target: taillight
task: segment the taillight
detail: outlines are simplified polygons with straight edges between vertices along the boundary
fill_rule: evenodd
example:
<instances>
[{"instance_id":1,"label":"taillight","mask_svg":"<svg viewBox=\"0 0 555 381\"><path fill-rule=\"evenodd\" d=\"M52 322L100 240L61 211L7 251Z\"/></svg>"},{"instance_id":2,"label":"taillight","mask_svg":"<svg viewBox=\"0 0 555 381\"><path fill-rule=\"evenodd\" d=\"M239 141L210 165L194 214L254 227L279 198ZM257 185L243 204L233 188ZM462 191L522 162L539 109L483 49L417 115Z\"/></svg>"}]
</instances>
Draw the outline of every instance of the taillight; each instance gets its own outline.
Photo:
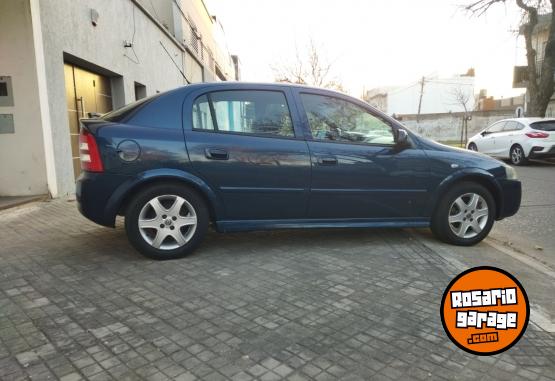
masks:
<instances>
[{"instance_id":1,"label":"taillight","mask_svg":"<svg viewBox=\"0 0 555 381\"><path fill-rule=\"evenodd\" d=\"M549 136L549 134L544 132L534 131L533 132L529 132L525 134L527 136L531 138L548 138Z\"/></svg>"},{"instance_id":2,"label":"taillight","mask_svg":"<svg viewBox=\"0 0 555 381\"><path fill-rule=\"evenodd\" d=\"M93 172L103 172L103 166L96 141L93 135L88 131L84 129L81 129L79 140L79 145L81 166L82 170Z\"/></svg>"}]
</instances>

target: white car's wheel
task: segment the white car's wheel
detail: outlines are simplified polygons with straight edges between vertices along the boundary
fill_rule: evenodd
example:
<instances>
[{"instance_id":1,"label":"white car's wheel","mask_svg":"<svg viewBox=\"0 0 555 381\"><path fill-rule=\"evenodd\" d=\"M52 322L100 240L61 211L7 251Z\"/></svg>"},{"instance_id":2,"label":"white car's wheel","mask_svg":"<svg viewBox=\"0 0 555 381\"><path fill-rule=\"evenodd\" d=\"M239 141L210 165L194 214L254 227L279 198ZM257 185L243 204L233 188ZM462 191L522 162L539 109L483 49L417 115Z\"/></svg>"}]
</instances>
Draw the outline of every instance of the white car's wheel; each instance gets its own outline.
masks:
<instances>
[{"instance_id":1,"label":"white car's wheel","mask_svg":"<svg viewBox=\"0 0 555 381\"><path fill-rule=\"evenodd\" d=\"M513 165L522 165L526 163L527 161L523 148L519 145L517 144L510 148L510 160Z\"/></svg>"},{"instance_id":2,"label":"white car's wheel","mask_svg":"<svg viewBox=\"0 0 555 381\"><path fill-rule=\"evenodd\" d=\"M471 143L468 145L468 149L472 151L478 151L477 145L475 143Z\"/></svg>"}]
</instances>

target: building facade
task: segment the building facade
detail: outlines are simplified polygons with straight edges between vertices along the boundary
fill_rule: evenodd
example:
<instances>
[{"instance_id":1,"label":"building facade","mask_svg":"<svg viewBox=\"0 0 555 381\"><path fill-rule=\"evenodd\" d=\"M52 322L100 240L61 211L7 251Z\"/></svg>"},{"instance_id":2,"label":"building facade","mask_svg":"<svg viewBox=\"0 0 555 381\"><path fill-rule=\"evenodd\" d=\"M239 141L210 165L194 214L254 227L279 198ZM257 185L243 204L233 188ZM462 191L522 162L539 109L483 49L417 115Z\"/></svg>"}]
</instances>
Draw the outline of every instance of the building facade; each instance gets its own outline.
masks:
<instances>
[{"instance_id":1,"label":"building facade","mask_svg":"<svg viewBox=\"0 0 555 381\"><path fill-rule=\"evenodd\" d=\"M193 82L227 80L236 80L238 71L225 43L225 36L219 20L210 14L202 0L89 0L85 1L63 0L50 1L28 0L5 0L0 2L0 196L48 194L54 197L72 194L74 190L74 181L80 170L78 155L79 118L86 117L93 113L104 113L141 98Z\"/></svg>"},{"instance_id":2,"label":"building facade","mask_svg":"<svg viewBox=\"0 0 555 381\"><path fill-rule=\"evenodd\" d=\"M464 112L466 106L466 110L473 110L474 106L474 76L464 75L445 78L423 78L419 81L409 86L390 91L388 94L387 106L388 114L402 115L419 114L430 114L456 112Z\"/></svg>"},{"instance_id":3,"label":"building facade","mask_svg":"<svg viewBox=\"0 0 555 381\"><path fill-rule=\"evenodd\" d=\"M383 112L387 113L388 109L388 102L387 104L388 97L388 93L395 90L395 87L379 87L381 88L376 88L368 90L363 93L363 100L372 106Z\"/></svg>"},{"instance_id":4,"label":"building facade","mask_svg":"<svg viewBox=\"0 0 555 381\"><path fill-rule=\"evenodd\" d=\"M467 73L446 78L430 77L424 78L407 86L395 87L382 87L368 90L363 95L364 100L375 107L388 114L397 116L423 114L436 114L453 112L454 113L467 111L471 111L475 108L474 85L474 70L470 69Z\"/></svg>"}]
</instances>

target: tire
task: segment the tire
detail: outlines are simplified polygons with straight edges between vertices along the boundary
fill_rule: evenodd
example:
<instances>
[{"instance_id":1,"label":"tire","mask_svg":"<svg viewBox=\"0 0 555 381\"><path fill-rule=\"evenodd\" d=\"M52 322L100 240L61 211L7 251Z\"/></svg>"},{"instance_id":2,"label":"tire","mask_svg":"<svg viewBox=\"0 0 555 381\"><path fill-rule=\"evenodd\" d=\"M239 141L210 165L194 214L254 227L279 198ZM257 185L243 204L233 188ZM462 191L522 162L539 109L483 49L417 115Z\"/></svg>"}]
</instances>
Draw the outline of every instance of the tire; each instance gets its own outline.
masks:
<instances>
[{"instance_id":1,"label":"tire","mask_svg":"<svg viewBox=\"0 0 555 381\"><path fill-rule=\"evenodd\" d=\"M523 165L527 163L527 159L523 149L520 145L516 144L511 147L510 152L509 158L511 163L516 166Z\"/></svg>"},{"instance_id":2,"label":"tire","mask_svg":"<svg viewBox=\"0 0 555 381\"><path fill-rule=\"evenodd\" d=\"M486 188L479 184L472 182L462 182L457 184L447 191L445 195L441 198L432 217L431 229L435 236L444 242L460 246L471 246L476 244L483 240L489 233L493 225L495 217L496 205L492 195ZM484 207L487 207L487 219L484 218ZM473 209L472 205L472 200L478 201ZM479 197L473 200L473 194Z\"/></svg>"},{"instance_id":3,"label":"tire","mask_svg":"<svg viewBox=\"0 0 555 381\"><path fill-rule=\"evenodd\" d=\"M476 151L477 153L478 149L475 143L471 143L468 145L468 149L472 151Z\"/></svg>"},{"instance_id":4,"label":"tire","mask_svg":"<svg viewBox=\"0 0 555 381\"><path fill-rule=\"evenodd\" d=\"M125 227L127 235L129 241L136 250L147 257L158 260L164 260L180 258L192 253L204 239L209 225L209 212L206 204L200 195L192 189L182 185L169 183L167 184L157 184L140 191L130 202L125 214Z\"/></svg>"}]
</instances>

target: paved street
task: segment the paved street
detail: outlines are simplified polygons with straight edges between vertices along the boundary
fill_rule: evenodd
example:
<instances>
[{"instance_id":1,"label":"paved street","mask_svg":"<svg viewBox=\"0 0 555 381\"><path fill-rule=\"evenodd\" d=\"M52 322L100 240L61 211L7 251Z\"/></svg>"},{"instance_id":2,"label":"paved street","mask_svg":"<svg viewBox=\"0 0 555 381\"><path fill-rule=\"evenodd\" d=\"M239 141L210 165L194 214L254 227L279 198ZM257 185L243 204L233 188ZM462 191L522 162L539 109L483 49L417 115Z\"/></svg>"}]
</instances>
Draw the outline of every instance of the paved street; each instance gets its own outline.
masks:
<instances>
[{"instance_id":1,"label":"paved street","mask_svg":"<svg viewBox=\"0 0 555 381\"><path fill-rule=\"evenodd\" d=\"M523 196L521 208L516 216L499 222L495 224L492 236L502 242L511 242L514 246L555 269L555 163L541 162L531 162L528 166L515 167L523 186Z\"/></svg>"},{"instance_id":2,"label":"paved street","mask_svg":"<svg viewBox=\"0 0 555 381\"><path fill-rule=\"evenodd\" d=\"M54 200L0 212L0 254L0 379L125 380L143 379L214 380L278 380L459 379L540 380L555 379L555 333L552 291L544 285L554 283L548 272L537 271L483 243L473 248L448 247L430 238L429 231L393 230L339 230L263 232L221 235L212 232L205 243L194 255L181 260L162 262L146 260L129 247L121 226L114 230L97 226L80 217L73 202ZM522 341L505 353L489 357L472 356L458 349L444 334L438 313L442 292L452 277L469 267L482 264L498 266L515 274L527 289L532 307L532 319Z\"/></svg>"}]
</instances>

